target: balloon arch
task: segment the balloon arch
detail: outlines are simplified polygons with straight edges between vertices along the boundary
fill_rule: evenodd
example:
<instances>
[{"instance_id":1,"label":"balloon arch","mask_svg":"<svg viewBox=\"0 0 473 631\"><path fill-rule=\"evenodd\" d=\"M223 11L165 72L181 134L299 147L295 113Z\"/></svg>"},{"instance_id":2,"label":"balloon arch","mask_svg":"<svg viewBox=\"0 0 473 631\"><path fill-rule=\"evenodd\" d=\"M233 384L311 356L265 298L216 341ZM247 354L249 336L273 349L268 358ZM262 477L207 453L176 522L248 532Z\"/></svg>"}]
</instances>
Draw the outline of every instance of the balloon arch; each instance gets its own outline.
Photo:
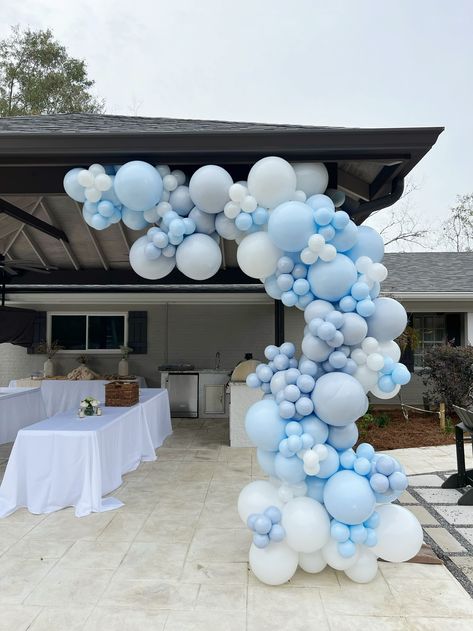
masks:
<instances>
[{"instance_id":1,"label":"balloon arch","mask_svg":"<svg viewBox=\"0 0 473 631\"><path fill-rule=\"evenodd\" d=\"M392 503L407 487L407 478L400 463L391 456L379 454L366 442L353 449L358 439L357 419L368 410L367 392L384 399L392 398L411 377L406 367L400 363L400 349L394 340L403 332L407 321L405 309L392 298L380 297L380 284L386 277L383 239L372 227L357 226L343 209L344 193L328 188L328 171L322 163L294 163L272 155L253 164L246 181L234 182L226 170L213 164L200 167L188 181L184 172L135 160L120 166L91 165L88 169L73 168L64 178L64 189L71 198L83 204L83 219L97 231L121 221L132 230L148 229L146 235L138 238L130 249L130 265L139 276L156 280L169 274L175 267L191 279L204 280L216 274L221 264L220 237L238 242L237 263L248 276L262 280L269 296L304 311L305 322L300 359L292 342L265 348L266 359L247 380L248 386L263 389L263 399L250 407L245 419L247 434L256 446L258 462L270 479L251 482L242 490L237 504L240 516L254 534L248 560L255 575L264 583L275 585L289 581L298 567L314 574L329 565L360 584L373 580L378 570L377 558L398 562L414 557L422 543L422 528L411 511Z\"/></svg>"}]
</instances>

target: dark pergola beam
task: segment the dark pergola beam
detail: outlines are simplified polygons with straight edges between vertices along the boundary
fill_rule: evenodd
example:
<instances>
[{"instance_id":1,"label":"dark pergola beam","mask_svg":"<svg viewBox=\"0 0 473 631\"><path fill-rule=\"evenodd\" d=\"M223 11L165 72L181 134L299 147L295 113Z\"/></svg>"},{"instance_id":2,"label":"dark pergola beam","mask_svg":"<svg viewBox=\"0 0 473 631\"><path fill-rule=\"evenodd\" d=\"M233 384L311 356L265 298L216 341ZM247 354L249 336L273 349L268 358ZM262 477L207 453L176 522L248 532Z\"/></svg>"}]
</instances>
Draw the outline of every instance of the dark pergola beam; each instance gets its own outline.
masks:
<instances>
[{"instance_id":1,"label":"dark pergola beam","mask_svg":"<svg viewBox=\"0 0 473 631\"><path fill-rule=\"evenodd\" d=\"M23 210L7 201L1 198L0 199L0 211L17 220L24 224L41 231L56 239L69 242L67 235L62 231L39 219L28 212Z\"/></svg>"}]
</instances>

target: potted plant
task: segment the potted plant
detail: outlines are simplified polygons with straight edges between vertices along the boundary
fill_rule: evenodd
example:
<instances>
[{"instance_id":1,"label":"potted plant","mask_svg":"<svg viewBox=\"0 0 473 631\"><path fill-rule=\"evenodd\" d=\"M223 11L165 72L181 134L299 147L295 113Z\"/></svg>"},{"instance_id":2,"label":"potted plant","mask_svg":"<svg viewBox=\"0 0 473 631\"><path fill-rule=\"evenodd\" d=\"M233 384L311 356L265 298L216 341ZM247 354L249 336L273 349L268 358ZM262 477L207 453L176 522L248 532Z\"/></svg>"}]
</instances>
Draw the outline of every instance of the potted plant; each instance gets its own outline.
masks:
<instances>
[{"instance_id":1,"label":"potted plant","mask_svg":"<svg viewBox=\"0 0 473 631\"><path fill-rule=\"evenodd\" d=\"M133 349L127 346L123 345L124 346L120 346L121 358L118 365L118 372L119 376L129 376L129 371L128 358L129 354L133 352Z\"/></svg>"},{"instance_id":2,"label":"potted plant","mask_svg":"<svg viewBox=\"0 0 473 631\"><path fill-rule=\"evenodd\" d=\"M55 368L54 364L53 359L57 352L64 348L59 344L58 340L54 340L49 344L45 341L41 342L36 348L36 352L40 354L46 354L47 358L44 364L43 369L43 373L44 377L53 377L55 372Z\"/></svg>"},{"instance_id":3,"label":"potted plant","mask_svg":"<svg viewBox=\"0 0 473 631\"><path fill-rule=\"evenodd\" d=\"M101 415L102 413L101 409L99 406L99 401L93 397L87 396L80 402L79 415L80 418L87 416Z\"/></svg>"}]
</instances>

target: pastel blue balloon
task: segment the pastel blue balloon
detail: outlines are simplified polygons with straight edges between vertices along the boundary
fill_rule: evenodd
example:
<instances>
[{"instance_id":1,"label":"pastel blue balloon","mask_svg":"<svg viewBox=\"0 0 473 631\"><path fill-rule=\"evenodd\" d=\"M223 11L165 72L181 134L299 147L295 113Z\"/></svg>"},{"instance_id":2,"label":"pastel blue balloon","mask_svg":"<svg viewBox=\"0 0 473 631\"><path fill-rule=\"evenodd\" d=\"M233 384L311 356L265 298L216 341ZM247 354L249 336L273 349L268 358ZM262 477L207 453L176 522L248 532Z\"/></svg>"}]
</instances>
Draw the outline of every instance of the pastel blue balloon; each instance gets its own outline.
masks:
<instances>
[{"instance_id":1,"label":"pastel blue balloon","mask_svg":"<svg viewBox=\"0 0 473 631\"><path fill-rule=\"evenodd\" d=\"M79 173L84 169L80 168L73 168L66 173L63 180L63 186L65 191L69 197L78 202L82 203L86 201L85 192L85 188L78 183L77 177Z\"/></svg>"},{"instance_id":2,"label":"pastel blue balloon","mask_svg":"<svg viewBox=\"0 0 473 631\"><path fill-rule=\"evenodd\" d=\"M293 259L289 256L283 256L278 259L277 268L277 270L281 273L285 273L290 274L292 271L294 267L295 263Z\"/></svg>"},{"instance_id":3,"label":"pastel blue balloon","mask_svg":"<svg viewBox=\"0 0 473 631\"><path fill-rule=\"evenodd\" d=\"M292 275L291 274L281 273L277 278L277 284L280 290L286 292L284 291L288 291L293 287L294 283L294 279Z\"/></svg>"},{"instance_id":4,"label":"pastel blue balloon","mask_svg":"<svg viewBox=\"0 0 473 631\"><path fill-rule=\"evenodd\" d=\"M185 224L183 220L179 218L175 218L177 219L172 220L169 225L169 232L174 235L177 236L183 236L185 233Z\"/></svg>"},{"instance_id":5,"label":"pastel blue balloon","mask_svg":"<svg viewBox=\"0 0 473 631\"><path fill-rule=\"evenodd\" d=\"M278 523L281 521L282 515L280 509L275 506L270 506L264 511L264 515L266 515L271 521L273 525Z\"/></svg>"},{"instance_id":6,"label":"pastel blue balloon","mask_svg":"<svg viewBox=\"0 0 473 631\"><path fill-rule=\"evenodd\" d=\"M291 342L284 342L280 347L280 353L285 355L289 358L293 358L295 354L296 350L295 345Z\"/></svg>"},{"instance_id":7,"label":"pastel blue balloon","mask_svg":"<svg viewBox=\"0 0 473 631\"><path fill-rule=\"evenodd\" d=\"M235 219L235 224L238 229L242 231L246 231L250 229L253 224L253 221L249 213L243 212L241 212Z\"/></svg>"},{"instance_id":8,"label":"pastel blue balloon","mask_svg":"<svg viewBox=\"0 0 473 631\"><path fill-rule=\"evenodd\" d=\"M273 372L269 367L268 365L264 364L259 364L256 368L256 374L258 378L261 382L270 382L273 376Z\"/></svg>"},{"instance_id":9,"label":"pastel blue balloon","mask_svg":"<svg viewBox=\"0 0 473 631\"><path fill-rule=\"evenodd\" d=\"M365 414L368 408L368 400L361 384L353 376L339 372L334 372L322 376L317 381L312 396L316 415L323 421L330 425L339 426L343 426L353 422Z\"/></svg>"},{"instance_id":10,"label":"pastel blue balloon","mask_svg":"<svg viewBox=\"0 0 473 631\"><path fill-rule=\"evenodd\" d=\"M305 358L300 360L299 364L299 368L302 374L309 375L313 377L317 376L318 369L317 364L313 361L309 359Z\"/></svg>"},{"instance_id":11,"label":"pastel blue balloon","mask_svg":"<svg viewBox=\"0 0 473 631\"><path fill-rule=\"evenodd\" d=\"M149 226L149 224L144 217L142 212L138 212L131 209L127 207L122 207L122 220L125 225L129 228L133 230L141 230Z\"/></svg>"},{"instance_id":12,"label":"pastel blue balloon","mask_svg":"<svg viewBox=\"0 0 473 631\"><path fill-rule=\"evenodd\" d=\"M382 238L376 230L368 226L361 225L357 229L357 241L347 253L347 254L354 262L362 256L367 256L372 259L373 262L381 262L384 255L384 243Z\"/></svg>"},{"instance_id":13,"label":"pastel blue balloon","mask_svg":"<svg viewBox=\"0 0 473 631\"><path fill-rule=\"evenodd\" d=\"M266 382L262 382L260 387L265 394L269 394L271 393L270 384Z\"/></svg>"},{"instance_id":14,"label":"pastel blue balloon","mask_svg":"<svg viewBox=\"0 0 473 631\"><path fill-rule=\"evenodd\" d=\"M163 249L164 248L169 244L169 238L167 234L160 230L159 232L153 234L153 242L155 246Z\"/></svg>"},{"instance_id":15,"label":"pastel blue balloon","mask_svg":"<svg viewBox=\"0 0 473 631\"><path fill-rule=\"evenodd\" d=\"M324 238L326 242L332 242L336 234L336 233L335 229L330 225L326 225L328 226L323 226L318 229L318 234L320 234Z\"/></svg>"},{"instance_id":16,"label":"pastel blue balloon","mask_svg":"<svg viewBox=\"0 0 473 631\"><path fill-rule=\"evenodd\" d=\"M150 243L145 246L144 251L146 258L150 260L154 260L158 259L161 255L161 251L160 249L155 247L154 243Z\"/></svg>"},{"instance_id":17,"label":"pastel blue balloon","mask_svg":"<svg viewBox=\"0 0 473 631\"><path fill-rule=\"evenodd\" d=\"M132 210L142 212L151 208L159 202L163 191L163 182L161 176L156 168L145 162L137 160L124 164L119 170L114 179L114 189L117 196L121 203Z\"/></svg>"},{"instance_id":18,"label":"pastel blue balloon","mask_svg":"<svg viewBox=\"0 0 473 631\"><path fill-rule=\"evenodd\" d=\"M340 465L345 469L353 469L355 463L357 459L353 449L348 448L340 454Z\"/></svg>"},{"instance_id":19,"label":"pastel blue balloon","mask_svg":"<svg viewBox=\"0 0 473 631\"><path fill-rule=\"evenodd\" d=\"M363 282L358 281L351 287L351 295L358 301L365 299L369 296L369 286Z\"/></svg>"},{"instance_id":20,"label":"pastel blue balloon","mask_svg":"<svg viewBox=\"0 0 473 631\"><path fill-rule=\"evenodd\" d=\"M250 530L254 530L256 520L257 520L260 515L257 513L253 513L248 516L246 524L247 524L247 526Z\"/></svg>"},{"instance_id":21,"label":"pastel blue balloon","mask_svg":"<svg viewBox=\"0 0 473 631\"><path fill-rule=\"evenodd\" d=\"M312 498L321 503L323 503L323 491L326 483L325 479L318 478L314 476L307 476L305 481L307 485L307 496Z\"/></svg>"},{"instance_id":22,"label":"pastel blue balloon","mask_svg":"<svg viewBox=\"0 0 473 631\"><path fill-rule=\"evenodd\" d=\"M183 223L185 228L185 235L189 235L194 233L196 229L196 225L194 221L187 217L183 219Z\"/></svg>"},{"instance_id":23,"label":"pastel blue balloon","mask_svg":"<svg viewBox=\"0 0 473 631\"><path fill-rule=\"evenodd\" d=\"M273 360L276 370L280 371L285 370L289 367L289 358L285 355L282 353L277 353L279 354L275 356Z\"/></svg>"},{"instance_id":24,"label":"pastel blue balloon","mask_svg":"<svg viewBox=\"0 0 473 631\"><path fill-rule=\"evenodd\" d=\"M266 208L258 207L252 214L252 219L254 224L259 226L267 223L269 217L269 213Z\"/></svg>"},{"instance_id":25,"label":"pastel blue balloon","mask_svg":"<svg viewBox=\"0 0 473 631\"><path fill-rule=\"evenodd\" d=\"M301 393L299 389L296 385L292 384L290 384L284 389L284 393L285 399L293 403L294 403L300 398L301 394Z\"/></svg>"},{"instance_id":26,"label":"pastel blue balloon","mask_svg":"<svg viewBox=\"0 0 473 631\"><path fill-rule=\"evenodd\" d=\"M314 295L309 291L308 293L303 296L299 296L298 302L296 306L301 310L305 310L305 309L314 299Z\"/></svg>"},{"instance_id":27,"label":"pastel blue balloon","mask_svg":"<svg viewBox=\"0 0 473 631\"><path fill-rule=\"evenodd\" d=\"M257 376L256 373L251 373L246 377L246 382L247 386L253 388L257 388L261 386L261 382Z\"/></svg>"},{"instance_id":28,"label":"pastel blue balloon","mask_svg":"<svg viewBox=\"0 0 473 631\"><path fill-rule=\"evenodd\" d=\"M303 449L309 449L316 443L311 435L307 433L303 433L301 436Z\"/></svg>"},{"instance_id":29,"label":"pastel blue balloon","mask_svg":"<svg viewBox=\"0 0 473 631\"><path fill-rule=\"evenodd\" d=\"M376 460L376 470L380 473L386 476L390 475L394 472L395 468L395 462L390 456L382 455Z\"/></svg>"},{"instance_id":30,"label":"pastel blue balloon","mask_svg":"<svg viewBox=\"0 0 473 631\"><path fill-rule=\"evenodd\" d=\"M254 530L259 534L268 534L271 529L272 525L271 519L263 514L258 516L254 522Z\"/></svg>"},{"instance_id":31,"label":"pastel blue balloon","mask_svg":"<svg viewBox=\"0 0 473 631\"><path fill-rule=\"evenodd\" d=\"M327 479L335 473L339 468L340 464L340 460L338 452L331 446L326 444L325 446L328 453L326 458L319 463L320 469L316 477L319 477L323 479Z\"/></svg>"},{"instance_id":32,"label":"pastel blue balloon","mask_svg":"<svg viewBox=\"0 0 473 631\"><path fill-rule=\"evenodd\" d=\"M188 186L184 185L179 185L175 190L170 193L169 201L174 211L176 211L180 216L187 217L187 216L194 206L194 204L190 196L189 190Z\"/></svg>"},{"instance_id":33,"label":"pastel blue balloon","mask_svg":"<svg viewBox=\"0 0 473 631\"><path fill-rule=\"evenodd\" d=\"M313 234L315 229L312 209L306 203L295 201L290 201L279 205L272 211L268 221L268 233L275 245L281 249L288 252L299 252L307 246L309 237Z\"/></svg>"},{"instance_id":34,"label":"pastel blue balloon","mask_svg":"<svg viewBox=\"0 0 473 631\"><path fill-rule=\"evenodd\" d=\"M277 346L273 345L269 345L265 348L264 353L265 357L270 361L274 360L275 357L279 354L279 350Z\"/></svg>"},{"instance_id":35,"label":"pastel blue balloon","mask_svg":"<svg viewBox=\"0 0 473 631\"><path fill-rule=\"evenodd\" d=\"M299 389L302 393L308 393L312 392L312 391L315 386L315 381L312 376L305 374L301 374L297 379L296 384Z\"/></svg>"},{"instance_id":36,"label":"pastel blue balloon","mask_svg":"<svg viewBox=\"0 0 473 631\"><path fill-rule=\"evenodd\" d=\"M257 460L259 465L264 472L270 476L274 477L276 476L275 465L275 455L276 455L274 451L266 451L259 448L256 451Z\"/></svg>"},{"instance_id":37,"label":"pastel blue balloon","mask_svg":"<svg viewBox=\"0 0 473 631\"><path fill-rule=\"evenodd\" d=\"M331 523L330 531L332 539L340 543L348 540L350 536L350 530L348 526L336 520L332 520Z\"/></svg>"},{"instance_id":38,"label":"pastel blue balloon","mask_svg":"<svg viewBox=\"0 0 473 631\"><path fill-rule=\"evenodd\" d=\"M337 450L345 450L351 448L358 441L358 429L356 423L351 423L345 426L339 427L330 426L327 442Z\"/></svg>"},{"instance_id":39,"label":"pastel blue balloon","mask_svg":"<svg viewBox=\"0 0 473 631\"><path fill-rule=\"evenodd\" d=\"M334 369L341 369L346 365L347 361L347 359L344 353L340 351L334 351L329 357L328 361Z\"/></svg>"},{"instance_id":40,"label":"pastel blue balloon","mask_svg":"<svg viewBox=\"0 0 473 631\"><path fill-rule=\"evenodd\" d=\"M335 210L331 207L322 207L315 210L313 214L314 219L319 226L325 226L330 224L335 215Z\"/></svg>"},{"instance_id":41,"label":"pastel blue balloon","mask_svg":"<svg viewBox=\"0 0 473 631\"><path fill-rule=\"evenodd\" d=\"M356 306L356 310L359 315L363 317L369 317L374 314L375 310L375 306L371 298L367 298L358 302Z\"/></svg>"},{"instance_id":42,"label":"pastel blue balloon","mask_svg":"<svg viewBox=\"0 0 473 631\"><path fill-rule=\"evenodd\" d=\"M300 372L297 368L290 368L286 370L285 375L286 383L289 384L296 384L298 379L299 378L301 373Z\"/></svg>"},{"instance_id":43,"label":"pastel blue balloon","mask_svg":"<svg viewBox=\"0 0 473 631\"><path fill-rule=\"evenodd\" d=\"M356 371L358 366L357 365L355 361L348 357L345 365L342 369L342 371L353 376Z\"/></svg>"},{"instance_id":44,"label":"pastel blue balloon","mask_svg":"<svg viewBox=\"0 0 473 631\"><path fill-rule=\"evenodd\" d=\"M303 463L301 459L295 455L289 458L285 458L279 452L275 458L275 468L277 477L290 484L296 484L304 480L306 476L303 467Z\"/></svg>"},{"instance_id":45,"label":"pastel blue balloon","mask_svg":"<svg viewBox=\"0 0 473 631\"><path fill-rule=\"evenodd\" d=\"M292 453L296 453L302 449L303 445L302 438L296 435L292 435L288 437L287 442L288 448Z\"/></svg>"},{"instance_id":46,"label":"pastel blue balloon","mask_svg":"<svg viewBox=\"0 0 473 631\"><path fill-rule=\"evenodd\" d=\"M253 542L256 547L260 548L264 548L268 546L270 542L270 537L266 534L261 534L255 533L253 536Z\"/></svg>"},{"instance_id":47,"label":"pastel blue balloon","mask_svg":"<svg viewBox=\"0 0 473 631\"><path fill-rule=\"evenodd\" d=\"M113 215L115 211L115 207L114 206L110 201L106 200L101 200L97 205L97 209L100 214L104 217L110 218Z\"/></svg>"},{"instance_id":48,"label":"pastel blue balloon","mask_svg":"<svg viewBox=\"0 0 473 631\"><path fill-rule=\"evenodd\" d=\"M335 258L329 262L325 262L319 259L309 267L308 278L311 288L312 293L319 298L328 301L334 302L343 298L350 291L351 287L357 280L357 272L353 263L349 258L342 254L337 254Z\"/></svg>"},{"instance_id":49,"label":"pastel blue balloon","mask_svg":"<svg viewBox=\"0 0 473 631\"><path fill-rule=\"evenodd\" d=\"M306 265L301 263L296 263L292 271L292 275L294 279L299 279L306 278L307 276L307 269L308 269Z\"/></svg>"},{"instance_id":50,"label":"pastel blue balloon","mask_svg":"<svg viewBox=\"0 0 473 631\"><path fill-rule=\"evenodd\" d=\"M340 300L339 307L343 312L351 312L355 310L357 305L357 303L355 299L351 296L345 296Z\"/></svg>"},{"instance_id":51,"label":"pastel blue balloon","mask_svg":"<svg viewBox=\"0 0 473 631\"><path fill-rule=\"evenodd\" d=\"M271 276L266 278L264 284L266 293L275 300L280 300L282 293L278 285L276 275Z\"/></svg>"},{"instance_id":52,"label":"pastel blue balloon","mask_svg":"<svg viewBox=\"0 0 473 631\"><path fill-rule=\"evenodd\" d=\"M310 397L306 396L301 396L295 403L296 412L304 417L312 414L314 408L313 403Z\"/></svg>"},{"instance_id":53,"label":"pastel blue balloon","mask_svg":"<svg viewBox=\"0 0 473 631\"><path fill-rule=\"evenodd\" d=\"M189 212L189 217L195 224L196 228L196 232L211 235L215 230L215 221L216 215L205 212L196 207L195 207Z\"/></svg>"},{"instance_id":54,"label":"pastel blue balloon","mask_svg":"<svg viewBox=\"0 0 473 631\"><path fill-rule=\"evenodd\" d=\"M392 378L391 379L391 375L383 375L378 381L378 386L381 391L384 392L388 393L393 391L396 385Z\"/></svg>"},{"instance_id":55,"label":"pastel blue balloon","mask_svg":"<svg viewBox=\"0 0 473 631\"><path fill-rule=\"evenodd\" d=\"M290 290L289 291L283 292L281 298L281 300L285 306L291 307L296 305L298 301L298 297L296 293L294 291Z\"/></svg>"},{"instance_id":56,"label":"pastel blue balloon","mask_svg":"<svg viewBox=\"0 0 473 631\"><path fill-rule=\"evenodd\" d=\"M284 439L280 442L279 447L279 452L283 457L287 458L291 457L295 454L294 453L289 447L288 439Z\"/></svg>"},{"instance_id":57,"label":"pastel blue balloon","mask_svg":"<svg viewBox=\"0 0 473 631\"><path fill-rule=\"evenodd\" d=\"M322 340L327 341L333 338L337 330L335 326L330 322L322 322L317 328L317 334Z\"/></svg>"},{"instance_id":58,"label":"pastel blue balloon","mask_svg":"<svg viewBox=\"0 0 473 631\"><path fill-rule=\"evenodd\" d=\"M344 323L345 319L344 314L339 311L335 310L326 315L325 320L327 322L332 324L336 329L340 329Z\"/></svg>"},{"instance_id":59,"label":"pastel blue balloon","mask_svg":"<svg viewBox=\"0 0 473 631\"><path fill-rule=\"evenodd\" d=\"M319 419L314 415L310 415L300 422L302 428L304 433L309 434L314 440L314 444L324 444L328 438L329 432L329 428L327 424Z\"/></svg>"},{"instance_id":60,"label":"pastel blue balloon","mask_svg":"<svg viewBox=\"0 0 473 631\"><path fill-rule=\"evenodd\" d=\"M408 486L408 481L407 476L403 473L399 471L394 471L389 477L389 484L391 489L395 491L404 491Z\"/></svg>"},{"instance_id":61,"label":"pastel blue balloon","mask_svg":"<svg viewBox=\"0 0 473 631\"><path fill-rule=\"evenodd\" d=\"M391 374L396 364L392 358L388 356L384 356L384 365L381 371L384 374Z\"/></svg>"},{"instance_id":62,"label":"pastel blue balloon","mask_svg":"<svg viewBox=\"0 0 473 631\"><path fill-rule=\"evenodd\" d=\"M303 432L303 430L301 424L295 421L291 421L286 424L286 435L289 436L293 435L297 436L301 436Z\"/></svg>"},{"instance_id":63,"label":"pastel blue balloon","mask_svg":"<svg viewBox=\"0 0 473 631\"><path fill-rule=\"evenodd\" d=\"M372 460L373 456L375 455L375 451L373 447L373 446L368 443L362 443L357 447L356 451L356 455L360 458L363 457L369 460Z\"/></svg>"},{"instance_id":64,"label":"pastel blue balloon","mask_svg":"<svg viewBox=\"0 0 473 631\"><path fill-rule=\"evenodd\" d=\"M289 419L293 418L296 411L294 403L291 402L286 400L283 400L279 405L279 412L280 416L284 419Z\"/></svg>"},{"instance_id":65,"label":"pastel blue balloon","mask_svg":"<svg viewBox=\"0 0 473 631\"><path fill-rule=\"evenodd\" d=\"M411 380L411 375L409 371L406 366L400 363L395 363L391 375L392 380L396 384L402 385L406 385Z\"/></svg>"},{"instance_id":66,"label":"pastel blue balloon","mask_svg":"<svg viewBox=\"0 0 473 631\"><path fill-rule=\"evenodd\" d=\"M360 475L366 476L367 475L371 472L371 462L367 459L363 457L362 457L355 459L354 466L354 471Z\"/></svg>"},{"instance_id":67,"label":"pastel blue balloon","mask_svg":"<svg viewBox=\"0 0 473 631\"><path fill-rule=\"evenodd\" d=\"M356 552L356 545L350 540L340 543L338 543L337 548L340 555L345 558L349 558L354 556Z\"/></svg>"},{"instance_id":68,"label":"pastel blue balloon","mask_svg":"<svg viewBox=\"0 0 473 631\"><path fill-rule=\"evenodd\" d=\"M293 289L294 293L298 296L302 296L306 294L310 291L310 286L308 281L304 278L298 278L300 279L296 279L293 285Z\"/></svg>"},{"instance_id":69,"label":"pastel blue balloon","mask_svg":"<svg viewBox=\"0 0 473 631\"><path fill-rule=\"evenodd\" d=\"M110 223L109 219L105 217L98 213L94 215L93 215L90 220L90 224L94 229L99 230L103 230L109 227Z\"/></svg>"},{"instance_id":70,"label":"pastel blue balloon","mask_svg":"<svg viewBox=\"0 0 473 631\"><path fill-rule=\"evenodd\" d=\"M332 200L328 195L320 194L316 194L309 197L306 201L307 205L309 205L314 211L320 208L324 208L326 207L335 210L334 204Z\"/></svg>"},{"instance_id":71,"label":"pastel blue balloon","mask_svg":"<svg viewBox=\"0 0 473 631\"><path fill-rule=\"evenodd\" d=\"M274 524L271 529L269 533L269 537L271 541L279 542L284 540L284 539L286 535L285 529L279 524Z\"/></svg>"},{"instance_id":72,"label":"pastel blue balloon","mask_svg":"<svg viewBox=\"0 0 473 631\"><path fill-rule=\"evenodd\" d=\"M341 470L334 474L327 482L324 489L324 503L329 514L337 520L348 525L353 525L361 523L368 519L374 510L376 503L375 497L368 481L365 477L361 476L350 470Z\"/></svg>"},{"instance_id":73,"label":"pastel blue balloon","mask_svg":"<svg viewBox=\"0 0 473 631\"><path fill-rule=\"evenodd\" d=\"M369 547L371 547L376 546L378 542L378 538L375 530L371 529L372 528L367 528L367 536L365 541L365 545Z\"/></svg>"},{"instance_id":74,"label":"pastel blue balloon","mask_svg":"<svg viewBox=\"0 0 473 631\"><path fill-rule=\"evenodd\" d=\"M380 517L378 512L375 511L363 524L366 528L374 529L378 527L380 521Z\"/></svg>"},{"instance_id":75,"label":"pastel blue balloon","mask_svg":"<svg viewBox=\"0 0 473 631\"><path fill-rule=\"evenodd\" d=\"M370 291L370 296L372 300L373 300L379 296L381 290L381 286L379 282L375 280L373 286Z\"/></svg>"},{"instance_id":76,"label":"pastel blue balloon","mask_svg":"<svg viewBox=\"0 0 473 631\"><path fill-rule=\"evenodd\" d=\"M334 216L332 220L332 224L335 229L337 230L341 230L347 226L350 220L349 214L344 211L337 211Z\"/></svg>"},{"instance_id":77,"label":"pastel blue balloon","mask_svg":"<svg viewBox=\"0 0 473 631\"><path fill-rule=\"evenodd\" d=\"M266 451L277 451L280 443L285 437L285 423L282 419L279 414L278 406L274 400L266 399L255 403L248 409L245 420L245 427L249 438L256 446Z\"/></svg>"},{"instance_id":78,"label":"pastel blue balloon","mask_svg":"<svg viewBox=\"0 0 473 631\"><path fill-rule=\"evenodd\" d=\"M384 475L380 473L374 473L370 478L370 486L375 492L379 494L387 492L389 488L389 482L388 478Z\"/></svg>"},{"instance_id":79,"label":"pastel blue balloon","mask_svg":"<svg viewBox=\"0 0 473 631\"><path fill-rule=\"evenodd\" d=\"M346 252L352 248L357 243L358 237L358 229L353 221L349 221L347 225L341 230L337 230L335 234L330 243L336 248L338 252Z\"/></svg>"},{"instance_id":80,"label":"pastel blue balloon","mask_svg":"<svg viewBox=\"0 0 473 631\"><path fill-rule=\"evenodd\" d=\"M350 526L350 539L353 543L358 544L363 544L366 540L368 533L366 529L362 524L357 524L359 525Z\"/></svg>"}]
</instances>

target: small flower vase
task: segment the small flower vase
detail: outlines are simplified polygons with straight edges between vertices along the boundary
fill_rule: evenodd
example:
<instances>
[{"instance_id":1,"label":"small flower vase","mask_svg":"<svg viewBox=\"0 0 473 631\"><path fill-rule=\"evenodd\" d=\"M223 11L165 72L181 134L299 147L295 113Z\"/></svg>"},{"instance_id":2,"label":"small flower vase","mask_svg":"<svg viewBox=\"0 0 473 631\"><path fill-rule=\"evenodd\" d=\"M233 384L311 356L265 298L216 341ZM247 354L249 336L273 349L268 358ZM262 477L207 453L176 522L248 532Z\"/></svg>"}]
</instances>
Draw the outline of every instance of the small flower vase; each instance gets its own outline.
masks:
<instances>
[{"instance_id":1,"label":"small flower vase","mask_svg":"<svg viewBox=\"0 0 473 631\"><path fill-rule=\"evenodd\" d=\"M95 412L94 413L94 409L92 405L88 405L85 409L84 407L84 412L85 416L93 416Z\"/></svg>"},{"instance_id":2,"label":"small flower vase","mask_svg":"<svg viewBox=\"0 0 473 631\"><path fill-rule=\"evenodd\" d=\"M43 369L44 375L44 377L53 377L54 375L54 363L51 358L50 360L49 357L44 363Z\"/></svg>"},{"instance_id":3,"label":"small flower vase","mask_svg":"<svg viewBox=\"0 0 473 631\"><path fill-rule=\"evenodd\" d=\"M119 376L128 376L129 374L129 369L128 360L126 359L122 359L119 361L118 368L118 372Z\"/></svg>"}]
</instances>

